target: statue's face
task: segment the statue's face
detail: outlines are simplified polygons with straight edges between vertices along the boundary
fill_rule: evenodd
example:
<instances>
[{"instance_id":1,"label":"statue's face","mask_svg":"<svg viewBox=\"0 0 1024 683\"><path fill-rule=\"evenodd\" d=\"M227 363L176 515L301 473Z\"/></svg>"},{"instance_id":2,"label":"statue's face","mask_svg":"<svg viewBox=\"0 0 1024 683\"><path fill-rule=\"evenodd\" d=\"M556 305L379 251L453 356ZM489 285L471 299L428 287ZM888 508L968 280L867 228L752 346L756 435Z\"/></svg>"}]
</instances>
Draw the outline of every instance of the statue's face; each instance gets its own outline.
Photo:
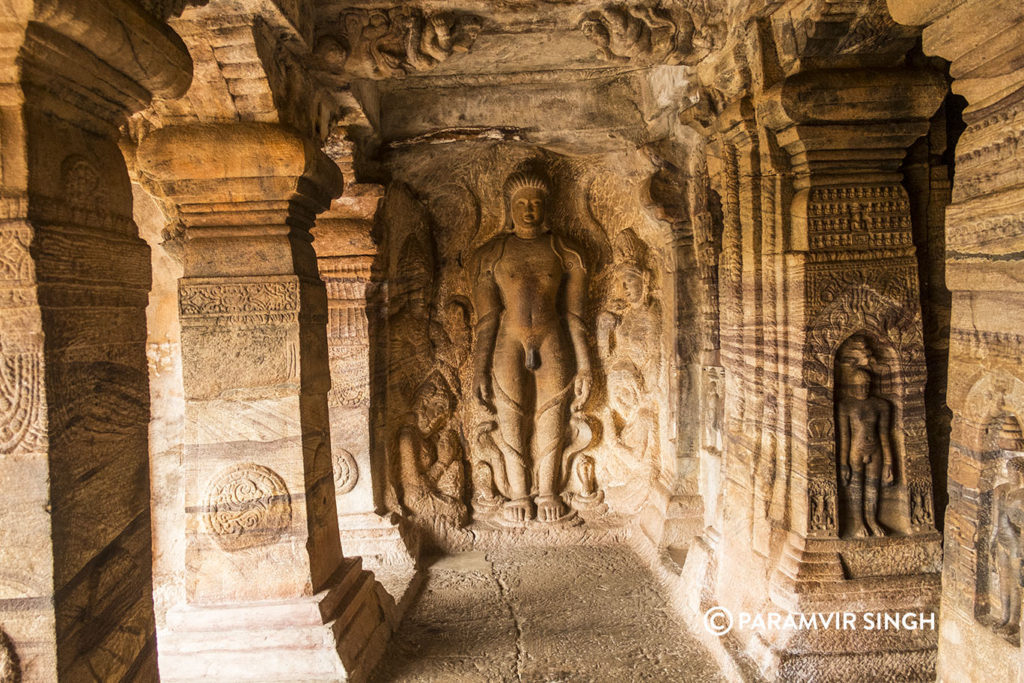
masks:
<instances>
[{"instance_id":1,"label":"statue's face","mask_svg":"<svg viewBox=\"0 0 1024 683\"><path fill-rule=\"evenodd\" d=\"M429 433L435 430L446 415L448 407L444 399L436 394L421 398L419 408L417 412L418 425L422 433Z\"/></svg>"},{"instance_id":2,"label":"statue's face","mask_svg":"<svg viewBox=\"0 0 1024 683\"><path fill-rule=\"evenodd\" d=\"M511 212L513 224L516 229L536 230L544 224L544 206L546 198L546 193L537 188L526 187L519 190L511 196Z\"/></svg>"},{"instance_id":3,"label":"statue's face","mask_svg":"<svg viewBox=\"0 0 1024 683\"><path fill-rule=\"evenodd\" d=\"M616 293L617 297L626 302L635 303L641 302L644 297L644 283L642 275L630 269L620 271L617 283L617 289Z\"/></svg>"}]
</instances>

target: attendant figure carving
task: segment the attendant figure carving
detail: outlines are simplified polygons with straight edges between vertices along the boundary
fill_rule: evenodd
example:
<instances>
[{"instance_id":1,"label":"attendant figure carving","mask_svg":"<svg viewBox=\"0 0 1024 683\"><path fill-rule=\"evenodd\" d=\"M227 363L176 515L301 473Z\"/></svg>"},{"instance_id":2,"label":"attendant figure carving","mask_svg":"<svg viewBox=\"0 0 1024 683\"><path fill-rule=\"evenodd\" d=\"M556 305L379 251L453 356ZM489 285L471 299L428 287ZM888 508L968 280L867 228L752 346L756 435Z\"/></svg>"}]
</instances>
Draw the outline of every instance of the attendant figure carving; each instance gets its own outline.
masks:
<instances>
[{"instance_id":1,"label":"attendant figure carving","mask_svg":"<svg viewBox=\"0 0 1024 683\"><path fill-rule=\"evenodd\" d=\"M647 387L657 386L660 363L661 323L661 306L651 299L650 272L646 265L646 247L631 229L627 229L618 236L615 246L616 262L612 270L608 303L597 319L597 342L599 354L608 366L622 360L630 361L641 373Z\"/></svg>"},{"instance_id":2,"label":"attendant figure carving","mask_svg":"<svg viewBox=\"0 0 1024 683\"><path fill-rule=\"evenodd\" d=\"M890 432L892 408L887 400L872 395L872 374L863 368L850 371L847 381L839 386L846 391L838 406L838 423L840 474L842 482L847 490L850 507L849 515L851 532L854 537L881 536L885 535L877 517L880 484L893 484L893 458Z\"/></svg>"},{"instance_id":3,"label":"attendant figure carving","mask_svg":"<svg viewBox=\"0 0 1024 683\"><path fill-rule=\"evenodd\" d=\"M502 455L509 498L503 507L507 521L523 524L535 514L540 521L555 521L568 514L561 489L570 413L581 413L591 390L591 371L582 319L586 289L586 267L580 248L566 237L552 232L546 220L549 189L543 178L519 172L506 181L505 194L513 230L496 237L478 249L475 302L478 319L474 372L474 395L497 424L493 438Z\"/></svg>"},{"instance_id":4,"label":"attendant figure carving","mask_svg":"<svg viewBox=\"0 0 1024 683\"><path fill-rule=\"evenodd\" d=\"M1003 465L1004 482L995 488L993 499L993 534L991 550L998 580L998 597L1000 605L1001 620L997 625L998 629L1011 634L1019 628L1021 613L1021 592L1024 575L1024 500L1024 458L1007 458Z\"/></svg>"},{"instance_id":5,"label":"attendant figure carving","mask_svg":"<svg viewBox=\"0 0 1024 683\"><path fill-rule=\"evenodd\" d=\"M397 435L397 451L399 455L400 479L403 505L415 516L434 521L444 520L456 527L466 523L466 509L463 501L464 475L461 443L457 433L447 424L454 409L455 400L443 377L435 373L428 377L416 393L412 407Z\"/></svg>"},{"instance_id":6,"label":"attendant figure carving","mask_svg":"<svg viewBox=\"0 0 1024 683\"><path fill-rule=\"evenodd\" d=\"M606 420L605 435L610 447L610 455L619 463L618 470L625 475L622 498L618 509L628 513L639 511L649 494L652 484L658 473L658 416L645 398L646 393L641 374L631 362L619 361L610 368L607 374L607 383L609 395L609 408Z\"/></svg>"}]
</instances>

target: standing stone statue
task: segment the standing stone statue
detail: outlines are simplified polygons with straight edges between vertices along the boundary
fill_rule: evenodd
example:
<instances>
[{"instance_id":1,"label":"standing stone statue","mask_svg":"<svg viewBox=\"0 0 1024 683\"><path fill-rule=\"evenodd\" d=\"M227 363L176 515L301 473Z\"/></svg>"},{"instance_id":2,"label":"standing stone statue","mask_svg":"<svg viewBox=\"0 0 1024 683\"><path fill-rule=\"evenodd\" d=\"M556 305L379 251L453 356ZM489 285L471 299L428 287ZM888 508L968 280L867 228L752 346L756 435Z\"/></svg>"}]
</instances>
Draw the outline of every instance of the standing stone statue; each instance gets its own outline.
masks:
<instances>
[{"instance_id":1,"label":"standing stone statue","mask_svg":"<svg viewBox=\"0 0 1024 683\"><path fill-rule=\"evenodd\" d=\"M1021 590L1024 568L1024 483L1021 470L1024 466L1024 460L1017 458L1008 458L1004 463L1004 483L996 487L993 504L993 535L991 552L998 578L998 593L1002 618L997 628L1012 633L1018 628L1021 616Z\"/></svg>"},{"instance_id":2,"label":"standing stone statue","mask_svg":"<svg viewBox=\"0 0 1024 683\"><path fill-rule=\"evenodd\" d=\"M877 512L880 483L893 484L893 460L890 435L891 407L887 400L871 396L872 377L869 371L857 368L850 373L844 387L845 395L840 401L838 411L839 454L842 481L847 490L850 503L850 521L853 537L878 536L886 535L877 520Z\"/></svg>"},{"instance_id":3,"label":"standing stone statue","mask_svg":"<svg viewBox=\"0 0 1024 683\"><path fill-rule=\"evenodd\" d=\"M474 375L474 395L485 409L496 416L497 428L495 440L504 462L510 500L503 505L507 521L523 524L535 514L540 521L552 522L568 514L560 492L569 413L581 411L591 392L591 371L582 317L586 290L586 272L581 250L569 239L552 233L545 220L548 186L540 177L518 172L506 181L505 194L513 229L492 239L478 250L475 302L478 317Z\"/></svg>"}]
</instances>

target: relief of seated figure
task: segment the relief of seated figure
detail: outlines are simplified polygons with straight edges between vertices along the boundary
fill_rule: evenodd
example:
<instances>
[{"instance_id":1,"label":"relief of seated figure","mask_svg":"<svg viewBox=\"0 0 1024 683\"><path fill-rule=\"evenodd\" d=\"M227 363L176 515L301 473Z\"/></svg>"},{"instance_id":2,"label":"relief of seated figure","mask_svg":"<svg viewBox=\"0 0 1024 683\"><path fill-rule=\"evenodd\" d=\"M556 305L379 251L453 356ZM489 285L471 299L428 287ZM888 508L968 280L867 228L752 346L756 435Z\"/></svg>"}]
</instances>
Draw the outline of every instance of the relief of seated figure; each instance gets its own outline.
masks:
<instances>
[{"instance_id":1,"label":"relief of seated figure","mask_svg":"<svg viewBox=\"0 0 1024 683\"><path fill-rule=\"evenodd\" d=\"M569 238L553 233L546 220L547 182L536 176L517 172L508 179L505 190L513 230L499 235L481 247L476 254L475 306L478 316L473 388L477 400L498 424L493 439L501 452L508 483L509 500L503 505L507 522L524 523L535 515L543 522L557 521L568 514L561 490L570 411L579 413L590 395L591 373L582 318L586 288L586 269L581 251Z\"/></svg>"}]
</instances>

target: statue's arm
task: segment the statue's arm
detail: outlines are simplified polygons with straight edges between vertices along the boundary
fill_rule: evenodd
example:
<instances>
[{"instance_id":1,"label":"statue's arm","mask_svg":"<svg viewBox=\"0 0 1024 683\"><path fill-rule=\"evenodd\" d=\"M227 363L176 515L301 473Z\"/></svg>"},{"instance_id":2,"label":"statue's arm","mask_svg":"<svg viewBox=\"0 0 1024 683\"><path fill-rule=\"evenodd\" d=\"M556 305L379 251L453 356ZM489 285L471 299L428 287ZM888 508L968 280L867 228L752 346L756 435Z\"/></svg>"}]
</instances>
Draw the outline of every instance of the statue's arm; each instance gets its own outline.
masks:
<instances>
[{"instance_id":1,"label":"statue's arm","mask_svg":"<svg viewBox=\"0 0 1024 683\"><path fill-rule=\"evenodd\" d=\"M568 320L568 327L576 361L576 376L574 388L575 398L571 408L575 413L581 410L589 397L592 380L592 373L583 317L585 308L586 286L586 271L582 256L576 248L562 246L565 252L563 261L567 270L566 281L566 312Z\"/></svg>"},{"instance_id":2,"label":"statue's arm","mask_svg":"<svg viewBox=\"0 0 1024 683\"><path fill-rule=\"evenodd\" d=\"M609 311L603 311L598 315L597 324L597 345L599 354L606 359L610 355L612 344L612 338L613 332L618 322L617 316L613 313Z\"/></svg>"},{"instance_id":3,"label":"statue's arm","mask_svg":"<svg viewBox=\"0 0 1024 683\"><path fill-rule=\"evenodd\" d=\"M474 302L477 314L475 355L474 356L474 394L479 402L489 409L493 409L491 402L493 397L490 372L502 306L500 293L494 278L493 270L497 256L494 243L490 243L481 249L476 266L476 282L474 290Z\"/></svg>"},{"instance_id":4,"label":"statue's arm","mask_svg":"<svg viewBox=\"0 0 1024 683\"><path fill-rule=\"evenodd\" d=\"M887 401L883 401L881 413L879 421L880 439L882 454L882 479L887 483L893 482L893 474L892 470L893 464L891 437L891 406Z\"/></svg>"},{"instance_id":5,"label":"statue's arm","mask_svg":"<svg viewBox=\"0 0 1024 683\"><path fill-rule=\"evenodd\" d=\"M840 403L838 414L839 444L839 456L844 484L849 484L851 479L852 473L850 462L850 451L851 433L849 411L847 407Z\"/></svg>"}]
</instances>

